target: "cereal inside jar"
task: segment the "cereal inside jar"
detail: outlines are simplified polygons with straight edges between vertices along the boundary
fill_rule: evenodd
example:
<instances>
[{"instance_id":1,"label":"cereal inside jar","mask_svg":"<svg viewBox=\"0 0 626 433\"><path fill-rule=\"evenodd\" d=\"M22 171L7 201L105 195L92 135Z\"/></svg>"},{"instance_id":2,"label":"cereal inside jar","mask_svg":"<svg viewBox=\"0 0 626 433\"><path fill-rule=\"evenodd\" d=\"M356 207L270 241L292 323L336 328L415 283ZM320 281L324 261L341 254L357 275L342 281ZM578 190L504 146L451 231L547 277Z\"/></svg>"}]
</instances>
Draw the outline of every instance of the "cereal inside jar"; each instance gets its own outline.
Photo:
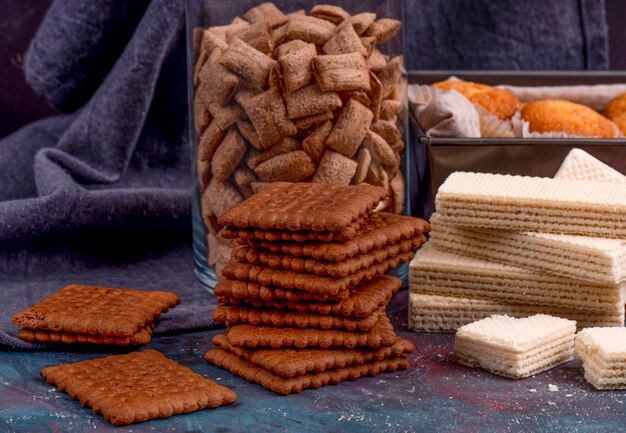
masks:
<instances>
[{"instance_id":1,"label":"cereal inside jar","mask_svg":"<svg viewBox=\"0 0 626 433\"><path fill-rule=\"evenodd\" d=\"M229 24L197 28L193 31L195 50L193 118L198 140L196 165L200 192L200 206L208 247L208 265L219 272L229 259L233 245L219 235L218 218L229 209L273 182L306 182L349 185L364 183L381 186L389 191L388 199L379 205L377 210L403 214L405 207L405 182L402 165L405 146L406 102L403 95L404 73L403 57L389 55L392 46L401 46L401 21L385 15L390 9L391 0L376 6L377 11L360 11L362 5L354 1L344 1L342 6L311 3L312 9L292 12L271 3L260 4L236 16ZM283 2L288 7L295 2Z\"/></svg>"}]
</instances>

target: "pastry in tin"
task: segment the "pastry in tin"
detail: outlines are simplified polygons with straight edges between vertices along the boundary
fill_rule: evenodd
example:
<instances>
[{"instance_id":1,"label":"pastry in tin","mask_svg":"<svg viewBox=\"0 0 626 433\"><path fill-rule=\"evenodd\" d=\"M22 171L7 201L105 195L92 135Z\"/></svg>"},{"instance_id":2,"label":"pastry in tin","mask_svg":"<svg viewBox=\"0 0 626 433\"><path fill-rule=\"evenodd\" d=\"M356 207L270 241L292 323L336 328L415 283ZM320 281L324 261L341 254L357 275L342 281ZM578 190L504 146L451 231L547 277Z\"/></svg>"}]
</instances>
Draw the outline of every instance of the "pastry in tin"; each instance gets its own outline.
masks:
<instances>
[{"instance_id":1,"label":"pastry in tin","mask_svg":"<svg viewBox=\"0 0 626 433\"><path fill-rule=\"evenodd\" d=\"M432 84L433 86L443 90L455 90L467 97L471 102L484 108L497 117L503 120L511 118L519 108L520 102L517 96L509 91L482 84L464 81L443 81Z\"/></svg>"},{"instance_id":2,"label":"pastry in tin","mask_svg":"<svg viewBox=\"0 0 626 433\"><path fill-rule=\"evenodd\" d=\"M614 125L606 118L589 107L564 100L556 99L552 100L542 100L534 101L524 104L521 111L521 117L529 123L530 132L546 133L553 132L563 132L569 135L583 137L608 138L614 138L616 134Z\"/></svg>"},{"instance_id":3,"label":"pastry in tin","mask_svg":"<svg viewBox=\"0 0 626 433\"><path fill-rule=\"evenodd\" d=\"M620 130L622 134L626 135L626 92L614 98L607 106L604 111L605 116L616 124Z\"/></svg>"}]
</instances>

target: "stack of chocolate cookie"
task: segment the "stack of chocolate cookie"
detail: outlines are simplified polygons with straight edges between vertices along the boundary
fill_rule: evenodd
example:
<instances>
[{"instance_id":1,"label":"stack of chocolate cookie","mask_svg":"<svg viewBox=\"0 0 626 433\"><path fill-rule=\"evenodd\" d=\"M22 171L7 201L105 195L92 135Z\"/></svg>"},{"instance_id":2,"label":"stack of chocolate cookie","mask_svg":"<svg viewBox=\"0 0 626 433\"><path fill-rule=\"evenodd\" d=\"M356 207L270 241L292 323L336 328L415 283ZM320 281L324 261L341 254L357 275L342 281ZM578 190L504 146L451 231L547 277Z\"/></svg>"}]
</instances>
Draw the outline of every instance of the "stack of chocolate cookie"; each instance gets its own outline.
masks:
<instances>
[{"instance_id":1,"label":"stack of chocolate cookie","mask_svg":"<svg viewBox=\"0 0 626 433\"><path fill-rule=\"evenodd\" d=\"M400 264L412 260L413 250L427 241L423 233L430 228L424 220L373 211L387 194L384 189L366 184L351 186L292 183L274 183L224 214L219 222L225 227L221 235L236 240L240 246L235 249L214 291L220 303L213 316L216 321L227 323L228 331L212 340L219 347L204 355L207 361L280 394L286 394L341 381L408 367L408 362L403 354L413 350L411 343L397 336L386 314L387 303L401 286L399 279L385 274Z\"/></svg>"},{"instance_id":2,"label":"stack of chocolate cookie","mask_svg":"<svg viewBox=\"0 0 626 433\"><path fill-rule=\"evenodd\" d=\"M72 284L31 306L15 314L12 319L13 323L21 327L17 337L25 341L40 343L72 343L130 345L138 346L148 344L151 340L152 332L161 314L180 303L180 297L174 292L154 291L126 290L95 286L78 285Z\"/></svg>"}]
</instances>

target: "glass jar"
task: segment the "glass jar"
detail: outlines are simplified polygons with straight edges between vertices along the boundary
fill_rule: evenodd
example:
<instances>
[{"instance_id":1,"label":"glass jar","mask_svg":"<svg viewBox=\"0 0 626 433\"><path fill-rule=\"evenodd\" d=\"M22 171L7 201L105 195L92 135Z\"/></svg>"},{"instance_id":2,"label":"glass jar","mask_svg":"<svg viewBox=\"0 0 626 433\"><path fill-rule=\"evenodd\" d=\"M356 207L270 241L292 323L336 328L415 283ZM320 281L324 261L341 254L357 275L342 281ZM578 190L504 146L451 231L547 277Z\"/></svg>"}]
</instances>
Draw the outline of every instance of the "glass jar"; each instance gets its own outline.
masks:
<instances>
[{"instance_id":1,"label":"glass jar","mask_svg":"<svg viewBox=\"0 0 626 433\"><path fill-rule=\"evenodd\" d=\"M228 261L233 245L219 236L218 216L269 183L279 181L353 184L365 182L388 188L389 197L378 209L407 215L411 210L409 188L405 180L409 176L406 83L403 53L404 44L402 26L404 2L396 0L337 0L326 6L312 0L280 0L270 3L248 0L187 0L187 13L189 114L194 173L197 183L194 191L193 210L194 255L198 277L209 290L216 284L221 267Z\"/></svg>"}]
</instances>

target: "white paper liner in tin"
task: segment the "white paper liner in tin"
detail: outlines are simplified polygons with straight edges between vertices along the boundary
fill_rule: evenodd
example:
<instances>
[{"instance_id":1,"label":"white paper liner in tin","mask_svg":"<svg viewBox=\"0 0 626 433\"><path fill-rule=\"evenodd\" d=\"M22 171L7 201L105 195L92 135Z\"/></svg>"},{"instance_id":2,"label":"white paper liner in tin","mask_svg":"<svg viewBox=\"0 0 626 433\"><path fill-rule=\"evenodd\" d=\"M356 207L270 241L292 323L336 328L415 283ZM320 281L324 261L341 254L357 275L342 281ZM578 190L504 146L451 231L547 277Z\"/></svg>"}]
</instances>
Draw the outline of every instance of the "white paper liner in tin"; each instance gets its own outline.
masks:
<instances>
[{"instance_id":1,"label":"white paper liner in tin","mask_svg":"<svg viewBox=\"0 0 626 433\"><path fill-rule=\"evenodd\" d=\"M460 137L477 138L481 137L480 122L480 117L474 105L462 94L454 90L444 91L434 88L430 90L422 89L429 86L419 86L412 95L417 100L426 101L430 99L429 103L416 103L414 109L415 117L426 134L432 137Z\"/></svg>"},{"instance_id":2,"label":"white paper liner in tin","mask_svg":"<svg viewBox=\"0 0 626 433\"><path fill-rule=\"evenodd\" d=\"M416 105L426 105L431 103L435 96L440 90L436 88L428 85L408 85L408 94L409 102L414 110Z\"/></svg>"},{"instance_id":3,"label":"white paper liner in tin","mask_svg":"<svg viewBox=\"0 0 626 433\"><path fill-rule=\"evenodd\" d=\"M494 115L483 107L475 104L476 109L479 114L481 137L486 138L512 138L516 137L512 124L510 120L503 120Z\"/></svg>"},{"instance_id":4,"label":"white paper liner in tin","mask_svg":"<svg viewBox=\"0 0 626 433\"><path fill-rule=\"evenodd\" d=\"M438 88L428 85L408 85L408 93L409 103L413 105L422 104L427 104L431 103L437 93L444 91ZM458 77L454 76L450 76L446 81L462 81Z\"/></svg>"}]
</instances>

